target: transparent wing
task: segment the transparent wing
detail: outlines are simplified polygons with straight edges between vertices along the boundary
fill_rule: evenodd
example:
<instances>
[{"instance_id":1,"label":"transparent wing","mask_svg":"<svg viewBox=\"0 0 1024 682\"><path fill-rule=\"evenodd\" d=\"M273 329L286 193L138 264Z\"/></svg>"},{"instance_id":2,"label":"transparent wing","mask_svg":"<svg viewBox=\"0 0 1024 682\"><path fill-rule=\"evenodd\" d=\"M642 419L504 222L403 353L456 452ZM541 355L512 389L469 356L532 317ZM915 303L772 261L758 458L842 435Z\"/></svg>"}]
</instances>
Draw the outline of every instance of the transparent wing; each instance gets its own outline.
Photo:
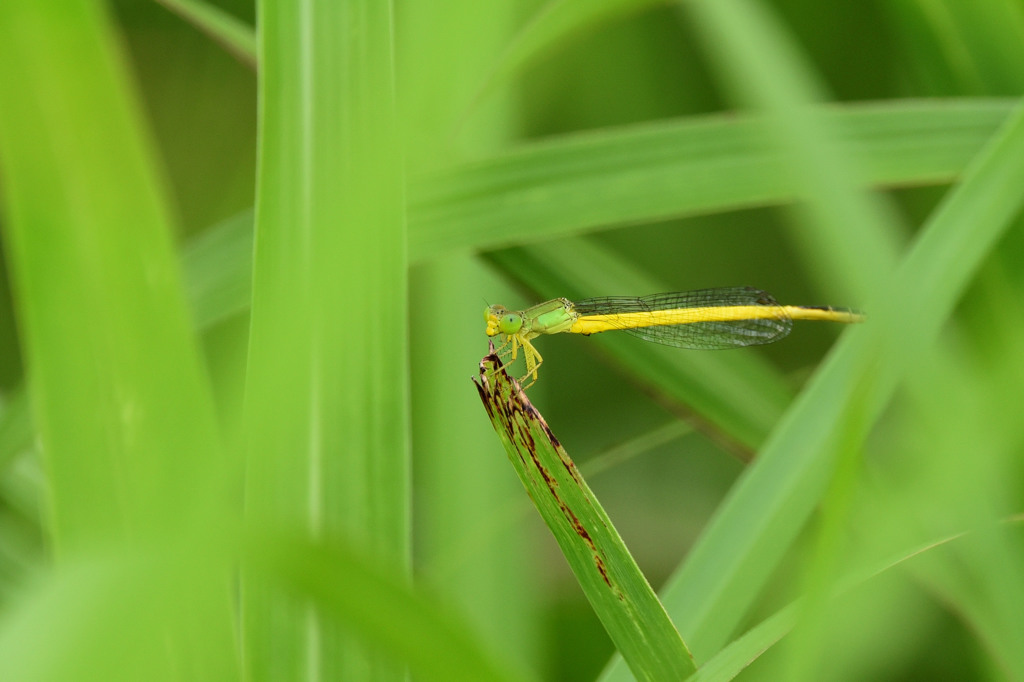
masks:
<instances>
[{"instance_id":1,"label":"transparent wing","mask_svg":"<svg viewBox=\"0 0 1024 682\"><path fill-rule=\"evenodd\" d=\"M785 337L791 330L792 322L783 309L769 293L750 287L734 287L659 294L636 298L624 297L603 297L586 299L573 304L574 310L582 316L608 316L609 324L645 340L681 348L706 350L731 348L771 343ZM744 313L745 308L752 309L745 312L757 316L737 319L715 319ZM637 322L645 320L648 326L636 326Z\"/></svg>"}]
</instances>

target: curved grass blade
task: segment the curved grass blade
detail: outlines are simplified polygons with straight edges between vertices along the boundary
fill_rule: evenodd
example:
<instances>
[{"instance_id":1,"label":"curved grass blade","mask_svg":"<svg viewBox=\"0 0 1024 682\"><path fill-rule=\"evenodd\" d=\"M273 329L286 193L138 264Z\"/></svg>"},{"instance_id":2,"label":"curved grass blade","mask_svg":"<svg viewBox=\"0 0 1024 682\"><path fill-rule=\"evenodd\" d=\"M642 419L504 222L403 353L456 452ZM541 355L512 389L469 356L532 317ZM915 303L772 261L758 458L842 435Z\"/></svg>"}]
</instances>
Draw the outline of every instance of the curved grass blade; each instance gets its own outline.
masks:
<instances>
[{"instance_id":1,"label":"curved grass blade","mask_svg":"<svg viewBox=\"0 0 1024 682\"><path fill-rule=\"evenodd\" d=\"M479 377L475 382L486 410L524 487L557 541L588 599L611 638L638 680L680 680L695 670L692 656L606 514L551 430L520 388L501 367L492 344L491 353L481 361Z\"/></svg>"},{"instance_id":2,"label":"curved grass blade","mask_svg":"<svg viewBox=\"0 0 1024 682\"><path fill-rule=\"evenodd\" d=\"M30 447L34 436L28 396L22 387L5 398L4 403L0 408L0 470L4 470L14 459L18 454Z\"/></svg>"},{"instance_id":3,"label":"curved grass blade","mask_svg":"<svg viewBox=\"0 0 1024 682\"><path fill-rule=\"evenodd\" d=\"M686 682L726 682L733 679L769 649L777 643L797 625L802 601L798 600L784 607L743 634L702 665L695 674L688 678ZM836 598L857 588L888 571L931 551L949 544L965 536L965 533L959 533L921 545L903 553L896 558L888 560L869 569L852 573L838 584L831 597ZM1010 519L1006 523L1020 523L1022 518Z\"/></svg>"},{"instance_id":4,"label":"curved grass blade","mask_svg":"<svg viewBox=\"0 0 1024 682\"><path fill-rule=\"evenodd\" d=\"M0 141L6 215L5 250L15 278L22 340L32 391L33 418L47 454L51 543L61 558L99 542L142 538L182 516L181 496L206 484L201 475L217 460L220 446L211 393L188 318L168 215L143 124L107 17L96 3L67 1L59 3L5 2L0 6ZM19 429L7 421L8 443L17 446Z\"/></svg>"},{"instance_id":5,"label":"curved grass blade","mask_svg":"<svg viewBox=\"0 0 1024 682\"><path fill-rule=\"evenodd\" d=\"M492 67L487 77L479 87L473 102L479 102L489 93L505 85L508 81L527 67L581 35L596 29L602 25L641 11L655 5L668 4L670 0L552 0L539 10L532 20L515 36L502 56Z\"/></svg>"},{"instance_id":6,"label":"curved grass blade","mask_svg":"<svg viewBox=\"0 0 1024 682\"><path fill-rule=\"evenodd\" d=\"M213 4L196 0L156 0L162 5L173 12L220 44L240 61L253 69L257 67L257 53L256 36L254 28L246 24Z\"/></svg>"},{"instance_id":7,"label":"curved grass blade","mask_svg":"<svg viewBox=\"0 0 1024 682\"><path fill-rule=\"evenodd\" d=\"M253 225L254 210L246 210L212 226L193 238L184 246L181 256L185 277L186 288L195 323L199 329L206 329L233 316L249 311L252 293L252 257L254 241Z\"/></svg>"},{"instance_id":8,"label":"curved grass blade","mask_svg":"<svg viewBox=\"0 0 1024 682\"><path fill-rule=\"evenodd\" d=\"M376 565L343 543L318 540L296 539L294 532L274 534L261 530L258 535L250 535L248 545L248 566L265 578L306 600L313 600L330 619L349 627L363 639L408 664L417 680L475 680L497 682L512 682L529 679L514 666L495 657L481 647L479 640L465 623L454 618L438 602L412 590L405 576L393 566Z\"/></svg>"},{"instance_id":9,"label":"curved grass blade","mask_svg":"<svg viewBox=\"0 0 1024 682\"><path fill-rule=\"evenodd\" d=\"M85 607L81 590L69 589L60 602L18 594L19 609L36 614L28 630L47 632L45 647L29 646L7 618L0 634L4 679L34 679L25 669L75 669L71 674L50 673L49 678L102 679L171 679L186 669L196 678L233 680L239 676L233 647L227 577L192 572L188 560L204 551L192 545L187 553L167 550L194 525L218 529L232 513L219 489L226 464L212 394L183 298L168 209L145 123L123 59L121 37L101 2L70 0L41 3L11 0L0 4L0 174L3 179L5 256L13 274L34 421L45 459L47 547L58 572L104 553L160 554L159 571L137 572L131 587L103 568L98 577L108 586L124 588L113 601L96 598ZM137 586L141 599L127 599ZM78 611L69 630L68 612Z\"/></svg>"},{"instance_id":10,"label":"curved grass blade","mask_svg":"<svg viewBox=\"0 0 1024 682\"><path fill-rule=\"evenodd\" d=\"M602 228L759 206L788 204L801 195L804 188L788 169L792 162L762 135L763 121L754 116L698 117L578 134L521 146L480 161L463 164L413 180L409 194L411 259L418 260L457 250L482 250L557 238ZM827 125L860 160L854 180L864 185L885 187L941 183L955 179L1012 110L1011 100L910 102L822 107L806 113Z\"/></svg>"}]
</instances>

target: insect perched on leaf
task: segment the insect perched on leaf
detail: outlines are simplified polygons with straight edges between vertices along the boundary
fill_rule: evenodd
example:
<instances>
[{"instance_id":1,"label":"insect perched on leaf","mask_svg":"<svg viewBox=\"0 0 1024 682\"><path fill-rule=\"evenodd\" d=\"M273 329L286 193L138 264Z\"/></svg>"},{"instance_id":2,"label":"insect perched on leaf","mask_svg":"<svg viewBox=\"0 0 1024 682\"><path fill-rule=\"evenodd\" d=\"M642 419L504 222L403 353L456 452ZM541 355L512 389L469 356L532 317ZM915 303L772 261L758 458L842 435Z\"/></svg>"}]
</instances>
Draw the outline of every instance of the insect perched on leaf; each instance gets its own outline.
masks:
<instances>
[{"instance_id":1,"label":"insect perched on leaf","mask_svg":"<svg viewBox=\"0 0 1024 682\"><path fill-rule=\"evenodd\" d=\"M533 339L543 334L573 333L586 335L614 330L623 330L643 339L674 347L703 350L732 348L771 343L789 335L793 320L821 320L848 323L863 322L864 314L843 308L781 305L769 293L750 287L733 287L658 294L642 297L599 297L573 302L563 298L554 299L520 311L511 311L500 305L492 305L485 310L486 334L491 337L502 335L503 342L496 352L506 365L516 360L520 347L525 357L527 372L520 381L533 377L527 388L537 380L537 370L544 360L532 343Z\"/></svg>"}]
</instances>

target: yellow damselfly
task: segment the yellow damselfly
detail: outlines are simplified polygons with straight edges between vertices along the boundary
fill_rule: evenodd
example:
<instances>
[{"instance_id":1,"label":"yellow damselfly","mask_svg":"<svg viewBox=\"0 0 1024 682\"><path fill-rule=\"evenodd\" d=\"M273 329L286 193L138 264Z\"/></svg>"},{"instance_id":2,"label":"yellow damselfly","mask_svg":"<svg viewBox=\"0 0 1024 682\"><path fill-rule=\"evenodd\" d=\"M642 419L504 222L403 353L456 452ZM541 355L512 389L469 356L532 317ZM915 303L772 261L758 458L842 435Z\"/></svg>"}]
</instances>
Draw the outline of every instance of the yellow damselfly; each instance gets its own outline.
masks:
<instances>
[{"instance_id":1,"label":"yellow damselfly","mask_svg":"<svg viewBox=\"0 0 1024 682\"><path fill-rule=\"evenodd\" d=\"M485 310L486 334L491 337L502 335L503 342L496 352L507 365L515 360L521 346L528 370L521 380L533 377L528 387L537 380L537 371L543 360L531 341L542 334L573 333L586 335L614 330L624 330L642 339L680 348L709 350L731 348L770 343L785 337L791 330L793 320L821 320L848 323L862 322L865 315L845 308L781 305L768 293L752 287L731 287L658 294L642 297L599 297L573 302L563 298L554 299L520 311L511 311L500 305L492 305Z\"/></svg>"}]
</instances>

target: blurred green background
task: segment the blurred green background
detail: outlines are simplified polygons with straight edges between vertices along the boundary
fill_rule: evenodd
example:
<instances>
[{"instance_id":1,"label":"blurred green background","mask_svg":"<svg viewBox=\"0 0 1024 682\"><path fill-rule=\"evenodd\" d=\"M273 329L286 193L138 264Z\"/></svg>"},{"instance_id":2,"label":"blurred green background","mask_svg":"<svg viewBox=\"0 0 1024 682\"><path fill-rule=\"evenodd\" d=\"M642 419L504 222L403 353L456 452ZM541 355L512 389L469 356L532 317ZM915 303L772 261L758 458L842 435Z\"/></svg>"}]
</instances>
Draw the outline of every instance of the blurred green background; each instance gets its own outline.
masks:
<instances>
[{"instance_id":1,"label":"blurred green background","mask_svg":"<svg viewBox=\"0 0 1024 682\"><path fill-rule=\"evenodd\" d=\"M481 313L489 303L518 308L543 300L748 285L771 291L782 303L866 308L883 348L863 385L849 379L849 410L833 425L813 409L786 413L846 329L824 324L797 324L790 338L768 347L702 354L649 348L637 339L543 337L544 368L529 395L579 466L656 591L670 580L767 441L834 425L826 472L798 493L808 513L793 516L770 558L742 545L701 567L765 566L760 580L694 653L699 664L798 596L806 597L805 623L740 674L740 679L1024 679L1024 559L1020 528L1024 439L1019 403L1024 372L1024 270L1017 170L987 175L1008 198L992 199L968 186L978 205L1005 203L1004 214L960 222L952 232L980 249L960 257L953 238L927 279L907 281L899 265L1014 109L1024 89L1024 3L997 1L823 3L800 0L722 3L720 12L693 2L394 2L392 26L329 25L330 13L313 8L320 43L344 42L361 29L391 36L408 246L407 308L378 311L404 326L408 359L382 374L409 398L381 430L409 434L411 476L406 543L412 565L382 560L428 596L425 611L449 617L513 679L590 680L601 675L615 651L508 465L470 381L488 347ZM195 452L185 465L232 492L194 514L233 514L242 508L246 423L247 376L253 209L257 199L257 158L272 158L273 126L260 132L259 100L317 98L317 90L281 82L259 94L256 69L209 34L256 24L257 7L238 0L205 3L224 12L203 30L175 3L66 1L98 15L99 37L117 59L180 271L170 289L190 305L189 325L179 338L201 350L195 370L212 397L209 448L228 453L223 470ZM85 657L80 631L57 627L68 610L101 623L100 647L137 627L129 614L92 608L76 581L63 593L56 526L67 490L103 482L83 479L55 486L25 399L26 359L65 352L42 343L26 353L25 328L34 323L89 353L80 329L107 319L83 310L72 320L32 299L52 274L25 246L34 224L26 193L46 204L46 186L27 187L14 142L48 123L17 112L17 46L5 50L0 169L0 248L0 652L42 648L69 662ZM207 607L208 646L229 662L195 675L178 670L168 678L235 677L246 667L235 584L184 590ZM414 677L449 679L448 660L424 664L395 640L422 638L415 617L389 635L344 599L336 603L310 587L311 599L390 659L414 662ZM0 37L27 36L57 63L75 53L59 33L35 35L14 1L0 16ZM833 584L961 533L832 600ZM57 679L70 668L48 668L23 653L11 659L8 679ZM374 343L375 321L351 314L340 295L335 324ZM117 416L81 394L66 404L83 423ZM348 64L312 64L313 82L346 76ZM305 616L292 614L276 624L308 642ZM148 537L162 551L178 537L158 522ZM373 236L376 225L335 223L324 229ZM386 622L404 622L405 601L380 609ZM345 584L344 566L308 578ZM162 365L168 357L156 347L138 362ZM99 129L94 144L101 149L120 131ZM965 270L945 277L943 263L960 260ZM302 40L273 49L304 54ZM132 656L112 651L98 660L113 663ZM37 411L60 403L32 396ZM368 610L384 598L367 587ZM344 296L374 296L356 284ZM114 417L106 433L130 428ZM69 161L68 176L89 171ZM50 394L61 378L47 374Z\"/></svg>"}]
</instances>

